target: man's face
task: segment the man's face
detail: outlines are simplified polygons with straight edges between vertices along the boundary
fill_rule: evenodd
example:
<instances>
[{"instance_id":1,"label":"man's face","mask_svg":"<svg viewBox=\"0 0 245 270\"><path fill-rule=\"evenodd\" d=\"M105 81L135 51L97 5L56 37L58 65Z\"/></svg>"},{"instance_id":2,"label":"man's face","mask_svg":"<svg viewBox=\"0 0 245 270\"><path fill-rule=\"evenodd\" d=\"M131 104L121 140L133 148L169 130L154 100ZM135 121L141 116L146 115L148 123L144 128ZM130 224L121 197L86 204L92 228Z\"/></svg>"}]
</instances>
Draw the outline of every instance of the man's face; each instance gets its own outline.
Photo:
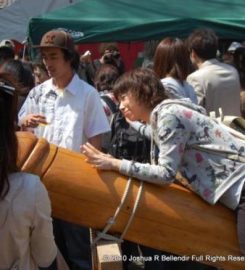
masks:
<instances>
[{"instance_id":1,"label":"man's face","mask_svg":"<svg viewBox=\"0 0 245 270\"><path fill-rule=\"evenodd\" d=\"M35 81L35 85L38 85L42 83L48 79L49 77L47 73L43 69L38 66L36 66L33 71Z\"/></svg>"},{"instance_id":2,"label":"man's face","mask_svg":"<svg viewBox=\"0 0 245 270\"><path fill-rule=\"evenodd\" d=\"M68 72L66 71L71 69L70 62L65 60L64 57L62 50L59 48L42 48L41 51L42 58L47 70L50 77L57 78L61 77Z\"/></svg>"}]
</instances>

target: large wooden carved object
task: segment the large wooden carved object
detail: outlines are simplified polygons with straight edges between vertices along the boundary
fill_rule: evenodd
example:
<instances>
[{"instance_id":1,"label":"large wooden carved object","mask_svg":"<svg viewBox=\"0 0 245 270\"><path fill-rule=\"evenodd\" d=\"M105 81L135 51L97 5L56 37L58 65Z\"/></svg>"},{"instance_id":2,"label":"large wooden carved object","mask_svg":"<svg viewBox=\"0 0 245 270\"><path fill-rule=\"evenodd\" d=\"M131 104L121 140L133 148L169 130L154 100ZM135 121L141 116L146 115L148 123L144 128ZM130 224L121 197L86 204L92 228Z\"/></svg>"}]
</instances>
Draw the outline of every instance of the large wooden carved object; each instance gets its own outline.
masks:
<instances>
[{"instance_id":1,"label":"large wooden carved object","mask_svg":"<svg viewBox=\"0 0 245 270\"><path fill-rule=\"evenodd\" d=\"M233 212L219 204L210 206L193 193L175 184L164 187L145 183L141 200L133 221L124 238L147 246L181 255L194 255L205 263L215 265L228 270L245 270L245 262L240 262L236 259L241 259L238 244L235 222L235 216ZM44 139L37 139L33 134L18 132L19 156L18 160L21 170L39 175L48 190L51 199L54 216L65 220L97 229L103 229L108 219L112 216L120 202L128 179L118 173L97 171L84 161L84 156L47 143ZM140 184L138 180L133 180L126 203L112 228L111 233L118 233L122 232L131 213Z\"/></svg>"}]
</instances>

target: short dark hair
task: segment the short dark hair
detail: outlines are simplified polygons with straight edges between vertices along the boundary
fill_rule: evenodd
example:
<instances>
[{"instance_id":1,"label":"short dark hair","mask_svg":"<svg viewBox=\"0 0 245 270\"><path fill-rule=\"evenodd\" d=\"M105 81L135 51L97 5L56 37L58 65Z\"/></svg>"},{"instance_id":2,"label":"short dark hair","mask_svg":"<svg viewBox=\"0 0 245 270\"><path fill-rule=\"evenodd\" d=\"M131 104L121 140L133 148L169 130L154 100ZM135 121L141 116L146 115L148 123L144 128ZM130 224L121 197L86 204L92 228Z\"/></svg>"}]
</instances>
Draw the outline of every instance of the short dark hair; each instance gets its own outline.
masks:
<instances>
[{"instance_id":1,"label":"short dark hair","mask_svg":"<svg viewBox=\"0 0 245 270\"><path fill-rule=\"evenodd\" d=\"M1 47L0 48L0 65L9 60L14 59L15 53L13 48L5 46Z\"/></svg>"},{"instance_id":2,"label":"short dark hair","mask_svg":"<svg viewBox=\"0 0 245 270\"><path fill-rule=\"evenodd\" d=\"M214 58L216 58L216 54L218 49L218 38L215 33L212 29L198 29L193 32L189 36L187 41L189 50L191 53L192 49L197 55L199 57L202 59L206 60Z\"/></svg>"},{"instance_id":3,"label":"short dark hair","mask_svg":"<svg viewBox=\"0 0 245 270\"><path fill-rule=\"evenodd\" d=\"M74 50L73 51L69 51L65 49L61 49L63 53L64 57L65 60L70 62L71 63L71 67L76 71L78 70L80 61L79 58L79 53Z\"/></svg>"},{"instance_id":4,"label":"short dark hair","mask_svg":"<svg viewBox=\"0 0 245 270\"><path fill-rule=\"evenodd\" d=\"M182 82L184 81L189 74L190 68L190 60L187 48L184 42L180 38L175 38L167 37L160 42L157 47L155 52L153 69L160 78L163 78L167 76L170 76Z\"/></svg>"},{"instance_id":5,"label":"short dark hair","mask_svg":"<svg viewBox=\"0 0 245 270\"><path fill-rule=\"evenodd\" d=\"M142 104L146 106L147 108L152 109L163 100L167 98L164 88L161 82L153 70L145 68L138 68L131 71L124 73L115 83L113 92L114 92L116 98L120 100L120 96L130 91L132 95L133 95L137 102Z\"/></svg>"},{"instance_id":6,"label":"short dark hair","mask_svg":"<svg viewBox=\"0 0 245 270\"><path fill-rule=\"evenodd\" d=\"M94 83L95 86L98 91L102 91L106 90L111 91L116 80L119 76L119 74L118 70L115 66L108 64L102 64L96 72L95 76Z\"/></svg>"}]
</instances>

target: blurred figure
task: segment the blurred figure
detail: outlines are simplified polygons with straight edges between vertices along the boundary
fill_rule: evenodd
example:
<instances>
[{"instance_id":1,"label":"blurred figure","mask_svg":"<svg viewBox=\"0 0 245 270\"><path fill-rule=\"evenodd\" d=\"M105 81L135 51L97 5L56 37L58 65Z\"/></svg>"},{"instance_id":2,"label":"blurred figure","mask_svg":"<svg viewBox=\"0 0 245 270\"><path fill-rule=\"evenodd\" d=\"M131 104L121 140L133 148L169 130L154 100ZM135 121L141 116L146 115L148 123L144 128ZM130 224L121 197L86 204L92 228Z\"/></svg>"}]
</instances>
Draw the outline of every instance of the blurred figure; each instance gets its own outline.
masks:
<instances>
[{"instance_id":1,"label":"blurred figure","mask_svg":"<svg viewBox=\"0 0 245 270\"><path fill-rule=\"evenodd\" d=\"M207 113L214 111L217 117L219 114L219 108L221 108L224 115L231 115L240 116L240 85L238 73L232 66L220 62L216 59L216 55L218 48L218 38L212 29L197 29L188 37L188 45L190 54L190 58L194 66L198 69L187 77L187 81L191 84L195 90L198 100L198 104L203 106L206 109Z\"/></svg>"},{"instance_id":2,"label":"blurred figure","mask_svg":"<svg viewBox=\"0 0 245 270\"><path fill-rule=\"evenodd\" d=\"M8 46L0 46L0 72L1 70L1 69L4 63L5 63L9 60L14 59L15 55L15 53L13 49L14 48L12 48Z\"/></svg>"},{"instance_id":3,"label":"blurred figure","mask_svg":"<svg viewBox=\"0 0 245 270\"><path fill-rule=\"evenodd\" d=\"M17 164L17 154L18 146L15 131L16 107L17 89L14 88L9 75L0 74L0 158L1 162L0 171L0 238L1 242L0 249L0 269L36 270L40 267L48 267L54 260L57 253L57 249L54 240L51 215L51 206L47 191L38 176L21 172Z\"/></svg>"},{"instance_id":4,"label":"blurred figure","mask_svg":"<svg viewBox=\"0 0 245 270\"><path fill-rule=\"evenodd\" d=\"M30 49L28 45L26 44L25 43L23 48L21 48L21 49L18 53L18 54L17 58L23 62L29 62L31 60L30 57Z\"/></svg>"},{"instance_id":5,"label":"blurred figure","mask_svg":"<svg viewBox=\"0 0 245 270\"><path fill-rule=\"evenodd\" d=\"M240 95L241 99L241 113L243 118L245 118L245 91L242 91Z\"/></svg>"},{"instance_id":6,"label":"blurred figure","mask_svg":"<svg viewBox=\"0 0 245 270\"><path fill-rule=\"evenodd\" d=\"M13 49L15 52L15 45L13 41L9 39L5 39L0 42L0 47L9 47Z\"/></svg>"},{"instance_id":7,"label":"blurred figure","mask_svg":"<svg viewBox=\"0 0 245 270\"><path fill-rule=\"evenodd\" d=\"M142 65L143 68L153 68L154 61L154 57L156 49L160 41L158 40L150 40L145 42L144 43L144 50L143 55L144 57Z\"/></svg>"},{"instance_id":8,"label":"blurred figure","mask_svg":"<svg viewBox=\"0 0 245 270\"><path fill-rule=\"evenodd\" d=\"M234 41L235 42L232 42L225 53L223 54L222 59L224 63L233 65L234 59L234 53L238 48L242 47L242 44L238 42Z\"/></svg>"},{"instance_id":9,"label":"blurred figure","mask_svg":"<svg viewBox=\"0 0 245 270\"><path fill-rule=\"evenodd\" d=\"M167 37L160 42L156 49L153 68L155 72L161 80L164 87L169 98L174 99L185 98L189 98L193 103L197 104L197 99L196 94L192 86L185 81L190 71L190 67L191 65L187 48L182 40L178 38Z\"/></svg>"},{"instance_id":10,"label":"blurred figure","mask_svg":"<svg viewBox=\"0 0 245 270\"><path fill-rule=\"evenodd\" d=\"M88 50L81 55L80 54L77 45L77 51L79 55L79 65L78 70L77 72L80 78L85 81L91 85L94 85L94 83L92 80L90 72L94 72L92 67L89 66L92 65L92 61L91 52Z\"/></svg>"},{"instance_id":11,"label":"blurred figure","mask_svg":"<svg viewBox=\"0 0 245 270\"><path fill-rule=\"evenodd\" d=\"M100 66L95 75L95 79L94 81L95 87L99 92L101 101L103 108L108 120L108 122L111 126L114 115L118 112L118 102L114 96L113 91L113 86L118 77L119 77L119 73L116 67L112 65L106 64L104 64ZM102 141L102 151L107 152L109 148L111 139L111 132L106 132L108 133L103 134Z\"/></svg>"},{"instance_id":12,"label":"blurred figure","mask_svg":"<svg viewBox=\"0 0 245 270\"><path fill-rule=\"evenodd\" d=\"M101 43L99 47L100 58L93 61L87 66L87 72L88 80L94 83L95 74L102 64L109 64L115 66L118 70L120 75L125 72L125 67L118 48L117 43Z\"/></svg>"},{"instance_id":13,"label":"blurred figure","mask_svg":"<svg viewBox=\"0 0 245 270\"><path fill-rule=\"evenodd\" d=\"M34 86L34 78L32 74L32 70L30 65L26 63L23 63L19 60L13 60L13 59L8 61L3 65L2 70L2 71L7 73L11 75L18 84L19 89L18 102L17 106L17 110L18 112L30 91Z\"/></svg>"},{"instance_id":14,"label":"blurred figure","mask_svg":"<svg viewBox=\"0 0 245 270\"><path fill-rule=\"evenodd\" d=\"M101 94L105 94L110 93L111 97L113 95L112 90L113 90L113 86L116 80L119 76L119 72L117 68L114 66L109 64L105 64L100 66L95 75L94 83L96 88L100 93Z\"/></svg>"},{"instance_id":15,"label":"blurred figure","mask_svg":"<svg viewBox=\"0 0 245 270\"><path fill-rule=\"evenodd\" d=\"M40 84L49 79L48 71L47 70L43 62L41 61L36 61L32 63L34 78L35 84L36 86Z\"/></svg>"},{"instance_id":16,"label":"blurred figure","mask_svg":"<svg viewBox=\"0 0 245 270\"><path fill-rule=\"evenodd\" d=\"M242 92L243 91L245 91L245 47L240 47L235 50L233 60L233 64L237 70L239 75L241 87Z\"/></svg>"},{"instance_id":17,"label":"blurred figure","mask_svg":"<svg viewBox=\"0 0 245 270\"><path fill-rule=\"evenodd\" d=\"M238 72L240 80L241 88L240 98L241 104L241 113L243 118L245 118L245 47L243 46L244 47L240 47L235 50L233 59L233 63Z\"/></svg>"}]
</instances>

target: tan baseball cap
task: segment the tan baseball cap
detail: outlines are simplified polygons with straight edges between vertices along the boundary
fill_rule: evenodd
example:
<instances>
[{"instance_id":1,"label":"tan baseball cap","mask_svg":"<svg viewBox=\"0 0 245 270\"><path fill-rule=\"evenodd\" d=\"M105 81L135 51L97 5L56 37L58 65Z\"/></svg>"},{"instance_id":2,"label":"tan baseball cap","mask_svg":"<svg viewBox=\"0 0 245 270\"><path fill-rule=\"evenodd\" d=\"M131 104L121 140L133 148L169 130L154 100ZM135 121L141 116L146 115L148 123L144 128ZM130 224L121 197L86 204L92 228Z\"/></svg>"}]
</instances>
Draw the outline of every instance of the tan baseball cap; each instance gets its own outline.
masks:
<instances>
[{"instance_id":1,"label":"tan baseball cap","mask_svg":"<svg viewBox=\"0 0 245 270\"><path fill-rule=\"evenodd\" d=\"M73 51L74 49L74 43L71 35L68 33L64 31L60 30L52 30L44 34L41 40L40 45L32 46L35 48L46 48L51 47L64 49L69 51Z\"/></svg>"}]
</instances>

